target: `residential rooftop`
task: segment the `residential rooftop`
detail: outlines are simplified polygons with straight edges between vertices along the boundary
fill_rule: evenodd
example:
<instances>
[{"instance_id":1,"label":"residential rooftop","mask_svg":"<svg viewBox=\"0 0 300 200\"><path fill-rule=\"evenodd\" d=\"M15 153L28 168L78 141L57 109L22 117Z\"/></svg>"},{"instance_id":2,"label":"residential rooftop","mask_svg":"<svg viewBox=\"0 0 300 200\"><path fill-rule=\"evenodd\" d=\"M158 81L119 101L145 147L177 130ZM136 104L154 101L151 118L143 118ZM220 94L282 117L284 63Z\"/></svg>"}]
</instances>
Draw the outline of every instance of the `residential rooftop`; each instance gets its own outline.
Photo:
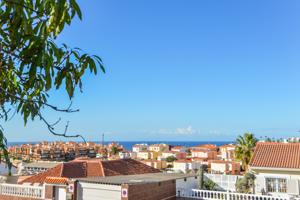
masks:
<instances>
[{"instance_id":1,"label":"residential rooftop","mask_svg":"<svg viewBox=\"0 0 300 200\"><path fill-rule=\"evenodd\" d=\"M267 142L260 142L256 144L256 145L254 153L249 165L250 167L255 168L259 167L260 168L281 168L296 169L300 169L300 143L289 143Z\"/></svg>"},{"instance_id":2,"label":"residential rooftop","mask_svg":"<svg viewBox=\"0 0 300 200\"><path fill-rule=\"evenodd\" d=\"M191 174L173 173L147 173L149 174L129 175L116 176L106 177L99 177L81 178L75 179L81 182L95 183L102 184L120 185L125 184L132 184L149 183L165 181L172 180L180 179L188 177L192 177L196 176L195 174Z\"/></svg>"},{"instance_id":3,"label":"residential rooftop","mask_svg":"<svg viewBox=\"0 0 300 200\"><path fill-rule=\"evenodd\" d=\"M61 164L61 162L31 162L33 163L28 163L24 164L24 167L39 168L52 168L58 165L59 164Z\"/></svg>"}]
</instances>

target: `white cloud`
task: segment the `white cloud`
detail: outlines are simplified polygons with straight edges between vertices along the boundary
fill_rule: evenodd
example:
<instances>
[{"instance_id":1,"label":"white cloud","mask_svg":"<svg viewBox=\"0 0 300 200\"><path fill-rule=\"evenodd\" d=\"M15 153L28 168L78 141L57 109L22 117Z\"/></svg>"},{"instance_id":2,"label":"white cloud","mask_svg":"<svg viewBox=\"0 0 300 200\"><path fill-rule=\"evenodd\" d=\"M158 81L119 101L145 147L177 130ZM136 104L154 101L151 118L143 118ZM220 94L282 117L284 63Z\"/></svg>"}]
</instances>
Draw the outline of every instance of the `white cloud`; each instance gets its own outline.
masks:
<instances>
[{"instance_id":1,"label":"white cloud","mask_svg":"<svg viewBox=\"0 0 300 200\"><path fill-rule=\"evenodd\" d=\"M158 130L159 131L151 131L154 133L164 134L181 135L189 135L198 134L199 132L199 131L195 129L190 125L189 126L181 128L171 129L167 129L163 128Z\"/></svg>"},{"instance_id":2,"label":"white cloud","mask_svg":"<svg viewBox=\"0 0 300 200\"><path fill-rule=\"evenodd\" d=\"M192 126L189 126L185 128L177 128L175 132L175 133L183 135L189 135L197 133L198 131L192 128Z\"/></svg>"}]
</instances>

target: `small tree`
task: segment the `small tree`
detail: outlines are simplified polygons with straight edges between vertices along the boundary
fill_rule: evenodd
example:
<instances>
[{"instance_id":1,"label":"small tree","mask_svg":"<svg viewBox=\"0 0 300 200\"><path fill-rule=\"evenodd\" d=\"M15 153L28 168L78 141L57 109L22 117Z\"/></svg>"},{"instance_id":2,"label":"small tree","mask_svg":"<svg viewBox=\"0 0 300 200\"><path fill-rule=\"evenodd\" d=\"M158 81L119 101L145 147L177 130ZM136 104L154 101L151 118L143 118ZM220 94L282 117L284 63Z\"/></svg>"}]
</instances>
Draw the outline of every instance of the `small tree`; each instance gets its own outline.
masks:
<instances>
[{"instance_id":1,"label":"small tree","mask_svg":"<svg viewBox=\"0 0 300 200\"><path fill-rule=\"evenodd\" d=\"M255 185L254 183L255 179L255 175L251 173L246 173L243 178L238 179L236 183L236 188L237 192L242 193L254 193L254 189Z\"/></svg>"},{"instance_id":2,"label":"small tree","mask_svg":"<svg viewBox=\"0 0 300 200\"><path fill-rule=\"evenodd\" d=\"M178 160L173 156L168 156L166 159L167 162L175 162L173 161Z\"/></svg>"},{"instance_id":3,"label":"small tree","mask_svg":"<svg viewBox=\"0 0 300 200\"><path fill-rule=\"evenodd\" d=\"M111 149L111 153L112 155L116 155L119 151L119 149L115 146L114 145Z\"/></svg>"},{"instance_id":4,"label":"small tree","mask_svg":"<svg viewBox=\"0 0 300 200\"><path fill-rule=\"evenodd\" d=\"M207 179L206 181L205 179L203 186L205 190L215 190L216 188L216 183L209 179Z\"/></svg>"}]
</instances>

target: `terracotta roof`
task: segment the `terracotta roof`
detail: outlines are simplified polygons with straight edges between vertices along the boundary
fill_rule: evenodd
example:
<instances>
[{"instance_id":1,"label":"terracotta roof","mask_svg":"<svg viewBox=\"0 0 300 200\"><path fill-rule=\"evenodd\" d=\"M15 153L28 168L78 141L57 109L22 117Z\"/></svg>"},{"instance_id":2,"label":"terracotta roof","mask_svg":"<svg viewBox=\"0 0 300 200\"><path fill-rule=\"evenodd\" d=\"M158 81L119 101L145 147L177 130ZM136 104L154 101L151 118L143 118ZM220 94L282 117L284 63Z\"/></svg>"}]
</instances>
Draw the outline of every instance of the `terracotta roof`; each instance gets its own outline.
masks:
<instances>
[{"instance_id":1,"label":"terracotta roof","mask_svg":"<svg viewBox=\"0 0 300 200\"><path fill-rule=\"evenodd\" d=\"M266 142L258 142L255 148L254 154L250 162L250 167L259 167L280 168L287 168L300 169L300 143L286 143Z\"/></svg>"},{"instance_id":2,"label":"terracotta roof","mask_svg":"<svg viewBox=\"0 0 300 200\"><path fill-rule=\"evenodd\" d=\"M67 184L68 182L68 178L56 177L47 177L44 182L50 184Z\"/></svg>"},{"instance_id":3,"label":"terracotta roof","mask_svg":"<svg viewBox=\"0 0 300 200\"><path fill-rule=\"evenodd\" d=\"M204 145L199 145L195 147L198 148L202 148L213 149L217 149L217 146L213 144L202 144Z\"/></svg>"},{"instance_id":4,"label":"terracotta roof","mask_svg":"<svg viewBox=\"0 0 300 200\"><path fill-rule=\"evenodd\" d=\"M174 161L174 163L191 163L193 161L189 160L178 160Z\"/></svg>"},{"instance_id":5,"label":"terracotta roof","mask_svg":"<svg viewBox=\"0 0 300 200\"><path fill-rule=\"evenodd\" d=\"M99 159L79 159L81 160L76 160L66 163L60 164L53 168L49 169L46 171L30 177L23 180L19 183L44 183L47 178L50 177L78 178L91 177L99 176L100 177L108 176L125 175L129 175L151 173L156 173L160 172L160 170L153 168L133 159L124 159L107 161L103 161Z\"/></svg>"}]
</instances>

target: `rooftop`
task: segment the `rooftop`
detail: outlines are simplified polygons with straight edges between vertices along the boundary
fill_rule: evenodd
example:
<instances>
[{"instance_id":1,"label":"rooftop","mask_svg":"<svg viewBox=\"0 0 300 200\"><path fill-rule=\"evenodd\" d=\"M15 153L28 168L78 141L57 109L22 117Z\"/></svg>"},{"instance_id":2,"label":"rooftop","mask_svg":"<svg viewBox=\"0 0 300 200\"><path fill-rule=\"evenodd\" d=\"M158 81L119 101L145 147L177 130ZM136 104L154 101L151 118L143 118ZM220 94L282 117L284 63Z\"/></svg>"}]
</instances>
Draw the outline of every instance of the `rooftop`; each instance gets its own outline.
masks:
<instances>
[{"instance_id":1,"label":"rooftop","mask_svg":"<svg viewBox=\"0 0 300 200\"><path fill-rule=\"evenodd\" d=\"M288 143L266 142L260 142L256 144L256 145L254 153L249 165L250 167L277 168L299 169L300 169L300 143Z\"/></svg>"},{"instance_id":2,"label":"rooftop","mask_svg":"<svg viewBox=\"0 0 300 200\"><path fill-rule=\"evenodd\" d=\"M120 176L102 177L82 178L77 179L78 181L83 182L95 183L106 184L116 185L127 184L135 184L148 183L159 182L163 181L181 179L187 177L192 177L196 175L192 174L188 174L170 173L150 173L148 174L132 175Z\"/></svg>"},{"instance_id":3,"label":"rooftop","mask_svg":"<svg viewBox=\"0 0 300 200\"><path fill-rule=\"evenodd\" d=\"M156 173L160 172L160 170L153 168L138 161L131 159L125 159L105 161L98 159L79 159L66 163L62 163L58 165L53 168L51 168L46 171L30 177L21 181L21 183L44 183L47 177L54 177L73 178L96 177L94 176L104 177L109 176L128 175L150 173Z\"/></svg>"},{"instance_id":4,"label":"rooftop","mask_svg":"<svg viewBox=\"0 0 300 200\"><path fill-rule=\"evenodd\" d=\"M28 163L24 164L24 167L41 168L52 168L59 164L61 164L61 162L34 162L32 163Z\"/></svg>"}]
</instances>

